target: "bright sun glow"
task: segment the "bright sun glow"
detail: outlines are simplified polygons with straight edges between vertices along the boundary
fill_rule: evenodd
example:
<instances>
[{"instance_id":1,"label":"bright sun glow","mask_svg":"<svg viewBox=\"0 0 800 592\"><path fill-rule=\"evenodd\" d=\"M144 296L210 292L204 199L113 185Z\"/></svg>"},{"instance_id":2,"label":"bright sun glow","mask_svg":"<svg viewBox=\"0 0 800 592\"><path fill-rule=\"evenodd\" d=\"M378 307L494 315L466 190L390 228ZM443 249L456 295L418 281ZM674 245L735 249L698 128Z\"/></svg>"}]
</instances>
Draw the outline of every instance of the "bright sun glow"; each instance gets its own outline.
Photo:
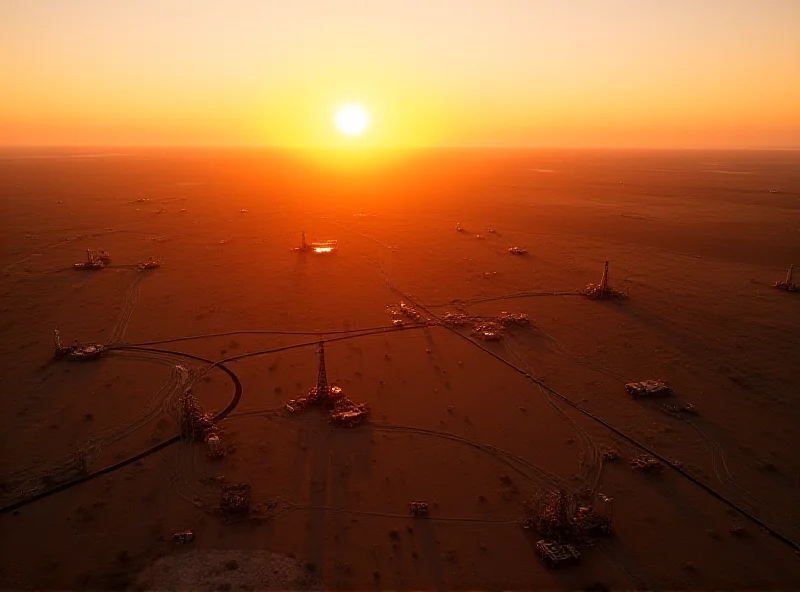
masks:
<instances>
[{"instance_id":1,"label":"bright sun glow","mask_svg":"<svg viewBox=\"0 0 800 592\"><path fill-rule=\"evenodd\" d=\"M369 124L369 115L365 109L358 105L348 105L340 108L336 113L334 120L336 126L339 131L345 134L353 136L359 135L365 131Z\"/></svg>"}]
</instances>

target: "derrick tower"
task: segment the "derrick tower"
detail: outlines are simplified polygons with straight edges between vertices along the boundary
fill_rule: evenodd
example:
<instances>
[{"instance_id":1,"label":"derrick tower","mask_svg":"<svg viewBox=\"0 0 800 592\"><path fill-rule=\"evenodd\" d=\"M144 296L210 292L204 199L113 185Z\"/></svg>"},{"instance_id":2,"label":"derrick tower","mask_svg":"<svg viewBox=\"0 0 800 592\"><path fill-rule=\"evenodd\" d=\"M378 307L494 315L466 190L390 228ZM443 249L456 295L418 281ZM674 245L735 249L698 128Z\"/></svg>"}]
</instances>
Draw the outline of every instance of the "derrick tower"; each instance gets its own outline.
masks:
<instances>
[{"instance_id":1,"label":"derrick tower","mask_svg":"<svg viewBox=\"0 0 800 592\"><path fill-rule=\"evenodd\" d=\"M609 262L605 260L604 270L601 279L600 283L599 288L602 294L605 294L608 290L608 270Z\"/></svg>"},{"instance_id":2,"label":"derrick tower","mask_svg":"<svg viewBox=\"0 0 800 592\"><path fill-rule=\"evenodd\" d=\"M324 342L320 340L319 347L319 363L317 389L317 396L328 396L330 393L330 389L328 384L325 364L324 349Z\"/></svg>"}]
</instances>

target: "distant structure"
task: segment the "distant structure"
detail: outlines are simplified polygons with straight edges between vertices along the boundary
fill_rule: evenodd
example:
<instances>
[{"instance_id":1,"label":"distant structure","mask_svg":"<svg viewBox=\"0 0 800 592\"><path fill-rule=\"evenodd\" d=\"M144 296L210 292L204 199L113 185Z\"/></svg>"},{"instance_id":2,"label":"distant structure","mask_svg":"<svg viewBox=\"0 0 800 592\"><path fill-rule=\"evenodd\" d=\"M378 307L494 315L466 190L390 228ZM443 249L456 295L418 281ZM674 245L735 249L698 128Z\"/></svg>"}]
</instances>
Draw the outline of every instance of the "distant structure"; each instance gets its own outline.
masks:
<instances>
[{"instance_id":1,"label":"distant structure","mask_svg":"<svg viewBox=\"0 0 800 592\"><path fill-rule=\"evenodd\" d=\"M398 305L400 306L393 305L387 306L386 312L391 316L393 325L399 327L404 326L406 322L402 317L406 317L410 321L418 323L426 323L427 321L417 309L410 305L402 301Z\"/></svg>"},{"instance_id":2,"label":"distant structure","mask_svg":"<svg viewBox=\"0 0 800 592\"><path fill-rule=\"evenodd\" d=\"M660 474L663 470L663 465L654 457L648 454L643 454L636 458L631 460L630 464L633 470L651 474Z\"/></svg>"},{"instance_id":3,"label":"distant structure","mask_svg":"<svg viewBox=\"0 0 800 592\"><path fill-rule=\"evenodd\" d=\"M626 298L625 294L609 286L608 276L609 262L605 261L603 273L599 284L594 284L590 283L581 293L590 299L621 299Z\"/></svg>"},{"instance_id":4,"label":"distant structure","mask_svg":"<svg viewBox=\"0 0 800 592\"><path fill-rule=\"evenodd\" d=\"M328 254L338 252L338 241L333 239L330 240L308 243L307 244L305 232L302 232L301 239L301 245L292 250L296 252L311 252L317 254Z\"/></svg>"},{"instance_id":5,"label":"distant structure","mask_svg":"<svg viewBox=\"0 0 800 592\"><path fill-rule=\"evenodd\" d=\"M206 412L203 407L190 390L186 390L179 397L177 402L179 411L178 418L181 434L185 438L200 441L205 441L208 435L214 431L215 427L212 415Z\"/></svg>"},{"instance_id":6,"label":"distant structure","mask_svg":"<svg viewBox=\"0 0 800 592\"><path fill-rule=\"evenodd\" d=\"M605 261L604 270L601 279L600 285L600 289L605 293L608 289L608 261Z\"/></svg>"},{"instance_id":7,"label":"distant structure","mask_svg":"<svg viewBox=\"0 0 800 592\"><path fill-rule=\"evenodd\" d=\"M779 280L773 283L773 287L782 290L790 292L797 292L799 288L796 284L793 283L793 263L788 268L785 279L782 281Z\"/></svg>"},{"instance_id":8,"label":"distant structure","mask_svg":"<svg viewBox=\"0 0 800 592\"><path fill-rule=\"evenodd\" d=\"M597 494L602 506L597 510L594 503L588 503L573 493L560 491L546 493L534 500L528 507L531 514L523 523L523 529L535 531L546 538L537 541L535 548L537 553L548 566L553 568L564 567L577 563L580 559L580 553L575 544L588 544L593 545L598 537L610 536L612 529L613 499L601 494Z\"/></svg>"},{"instance_id":9,"label":"distant structure","mask_svg":"<svg viewBox=\"0 0 800 592\"><path fill-rule=\"evenodd\" d=\"M606 518L610 522L613 517L613 499L599 492L597 496L600 502L600 505L598 514L602 517Z\"/></svg>"},{"instance_id":10,"label":"distant structure","mask_svg":"<svg viewBox=\"0 0 800 592\"><path fill-rule=\"evenodd\" d=\"M413 517L428 517L429 513L429 507L427 501L413 501L409 503L409 508L410 512Z\"/></svg>"},{"instance_id":11,"label":"distant structure","mask_svg":"<svg viewBox=\"0 0 800 592\"><path fill-rule=\"evenodd\" d=\"M107 266L111 262L110 254L103 250L95 251L87 248L86 252L87 260L84 262L79 262L74 264L74 269L85 270L98 270Z\"/></svg>"},{"instance_id":12,"label":"distant structure","mask_svg":"<svg viewBox=\"0 0 800 592\"><path fill-rule=\"evenodd\" d=\"M65 359L71 361L86 361L98 358L103 354L104 350L103 346L99 344L80 344L76 341L70 346L63 346L60 339L60 333L58 329L54 329L54 359L58 360Z\"/></svg>"},{"instance_id":13,"label":"distant structure","mask_svg":"<svg viewBox=\"0 0 800 592\"><path fill-rule=\"evenodd\" d=\"M338 241L333 239L329 240L311 243L311 249L313 253L318 254L330 254L334 253L338 251Z\"/></svg>"},{"instance_id":14,"label":"distant structure","mask_svg":"<svg viewBox=\"0 0 800 592\"><path fill-rule=\"evenodd\" d=\"M667 386L665 382L661 380L650 379L642 381L627 383L624 388L634 399L645 397L662 397L672 395L672 389Z\"/></svg>"},{"instance_id":15,"label":"distant structure","mask_svg":"<svg viewBox=\"0 0 800 592\"><path fill-rule=\"evenodd\" d=\"M145 262L139 263L136 267L137 271L144 271L158 268L162 265L151 257Z\"/></svg>"},{"instance_id":16,"label":"distant structure","mask_svg":"<svg viewBox=\"0 0 800 592\"><path fill-rule=\"evenodd\" d=\"M331 393L327 378L324 353L324 342L320 342L319 346L319 359L318 376L316 390L317 395L323 397L330 397Z\"/></svg>"},{"instance_id":17,"label":"distant structure","mask_svg":"<svg viewBox=\"0 0 800 592\"><path fill-rule=\"evenodd\" d=\"M456 226L456 230L459 232L461 232L463 229L460 224L461 223L457 223Z\"/></svg>"},{"instance_id":18,"label":"distant structure","mask_svg":"<svg viewBox=\"0 0 800 592\"><path fill-rule=\"evenodd\" d=\"M301 245L298 247L294 247L292 250L296 252L307 252L309 249L308 244L307 246L305 233L304 230L301 234Z\"/></svg>"},{"instance_id":19,"label":"distant structure","mask_svg":"<svg viewBox=\"0 0 800 592\"><path fill-rule=\"evenodd\" d=\"M509 253L513 255L524 255L528 252L525 248L517 246L513 246L508 249Z\"/></svg>"},{"instance_id":20,"label":"distant structure","mask_svg":"<svg viewBox=\"0 0 800 592\"><path fill-rule=\"evenodd\" d=\"M550 539L542 539L536 543L535 548L537 553L548 567L555 568L566 567L578 563L581 557L580 553L574 545Z\"/></svg>"},{"instance_id":21,"label":"distant structure","mask_svg":"<svg viewBox=\"0 0 800 592\"><path fill-rule=\"evenodd\" d=\"M337 386L330 386L328 382L324 354L324 341L319 342L319 364L317 382L316 386L311 388L307 395L289 400L285 405L286 410L293 413L301 411L312 405L319 405L330 412L330 422L347 427L353 427L361 423L369 413L369 409L366 404L356 403L345 397L341 388Z\"/></svg>"}]
</instances>

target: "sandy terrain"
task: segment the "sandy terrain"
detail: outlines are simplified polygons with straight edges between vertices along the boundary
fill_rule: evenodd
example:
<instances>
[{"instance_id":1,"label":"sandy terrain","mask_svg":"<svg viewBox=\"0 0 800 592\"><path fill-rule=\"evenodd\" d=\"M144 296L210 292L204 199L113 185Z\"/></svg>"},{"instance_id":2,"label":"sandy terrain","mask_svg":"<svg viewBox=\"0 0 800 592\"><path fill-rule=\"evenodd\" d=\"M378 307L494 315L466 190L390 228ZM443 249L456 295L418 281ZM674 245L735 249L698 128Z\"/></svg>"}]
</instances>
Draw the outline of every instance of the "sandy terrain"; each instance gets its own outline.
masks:
<instances>
[{"instance_id":1,"label":"sandy terrain","mask_svg":"<svg viewBox=\"0 0 800 592\"><path fill-rule=\"evenodd\" d=\"M89 472L121 462L178 433L168 406L188 385L208 411L225 409L236 391L231 376L206 362L259 353L224 363L242 385L242 399L220 426L223 443L236 448L222 460L210 460L201 443L178 442L131 464L0 516L2 589L298 588L369 589L800 589L800 557L786 545L674 470L643 476L627 463L643 451L528 379L535 379L685 470L792 541L800 541L800 461L797 456L800 296L770 288L791 262L800 263L800 152L439 152L388 157L366 170L268 152L226 151L66 151L0 153L0 196L4 223L0 304L3 453L0 457L3 505L76 478L75 450L90 449ZM524 501L545 490L599 491L614 499L614 535L582 550L580 566L547 570L533 552L537 536L521 527ZM318 339L325 337L328 377L373 410L369 423L354 429L334 428L316 409L297 416L274 411L316 383ZM532 327L509 330L498 343L477 342L434 321L448 310L489 317L504 311L530 314ZM100 360L83 364L52 361L52 331L58 326L64 340L129 345L176 340L148 346L165 352L115 348ZM671 403L692 402L699 414L678 419L652 401L631 400L622 385L647 378L664 378L675 391ZM219 514L219 478L251 484L254 513L232 521ZM573 292L598 279L608 258L612 285L629 293L626 301L591 301ZM385 308L402 300L418 304L432 324L394 329ZM310 239L337 238L341 250L329 257L292 253L303 229ZM112 266L92 273L70 269L88 247L110 250ZM409 517L410 500L428 500L430 520ZM162 268L140 273L131 267L153 255ZM189 528L197 535L191 544L172 543L173 533ZM601 461L606 448L619 450L619 461ZM528 256L509 256L512 244L527 247Z\"/></svg>"}]
</instances>

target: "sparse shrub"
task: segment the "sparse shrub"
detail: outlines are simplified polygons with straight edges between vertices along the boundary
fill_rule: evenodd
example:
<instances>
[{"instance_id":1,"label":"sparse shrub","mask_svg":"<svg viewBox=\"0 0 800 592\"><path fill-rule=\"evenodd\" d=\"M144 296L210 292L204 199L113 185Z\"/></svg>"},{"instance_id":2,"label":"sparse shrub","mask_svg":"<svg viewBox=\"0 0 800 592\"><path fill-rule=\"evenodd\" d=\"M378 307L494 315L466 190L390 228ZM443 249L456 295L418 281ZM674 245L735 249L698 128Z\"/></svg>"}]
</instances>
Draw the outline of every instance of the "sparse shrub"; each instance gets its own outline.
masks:
<instances>
[{"instance_id":1,"label":"sparse shrub","mask_svg":"<svg viewBox=\"0 0 800 592\"><path fill-rule=\"evenodd\" d=\"M742 538L747 537L749 534L745 528L741 526L736 525L729 528L729 531L731 535Z\"/></svg>"},{"instance_id":2,"label":"sparse shrub","mask_svg":"<svg viewBox=\"0 0 800 592\"><path fill-rule=\"evenodd\" d=\"M768 461L764 461L764 462L759 463L759 468L764 471L769 472L779 472L779 470L777 466L773 463Z\"/></svg>"}]
</instances>

